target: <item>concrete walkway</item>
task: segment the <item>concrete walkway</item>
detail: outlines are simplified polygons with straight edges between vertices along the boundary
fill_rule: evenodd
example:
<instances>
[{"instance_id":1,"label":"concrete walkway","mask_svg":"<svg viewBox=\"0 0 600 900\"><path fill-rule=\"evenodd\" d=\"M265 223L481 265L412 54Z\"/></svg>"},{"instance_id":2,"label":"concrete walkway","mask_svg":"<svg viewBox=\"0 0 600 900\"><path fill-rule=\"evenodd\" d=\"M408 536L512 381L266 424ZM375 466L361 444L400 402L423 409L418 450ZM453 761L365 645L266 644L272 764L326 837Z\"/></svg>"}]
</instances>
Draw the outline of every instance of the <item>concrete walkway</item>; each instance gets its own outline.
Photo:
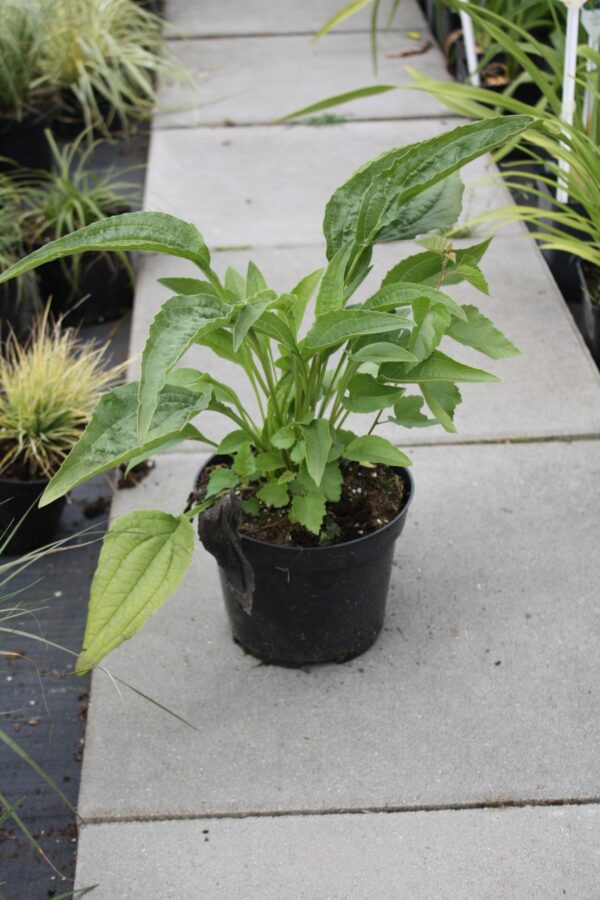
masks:
<instances>
[{"instance_id":1,"label":"concrete walkway","mask_svg":"<svg viewBox=\"0 0 600 900\"><path fill-rule=\"evenodd\" d=\"M523 350L523 356L499 365L503 384L465 389L456 438L440 432L392 434L412 451L417 490L407 526L398 546L385 631L373 649L350 664L295 671L262 666L239 650L229 637L213 559L200 551L180 591L136 638L110 655L110 670L194 722L197 733L140 700L122 700L106 677L94 675L79 810L84 819L79 848L77 887L98 883L97 900L282 900L381 900L543 900L566 897L588 900L600 897L600 775L598 549L600 526L600 380L539 253L519 226L499 235L483 265L490 282L492 317ZM367 20L363 15L315 47L307 37L340 2L171 0L168 11L174 25L194 39L173 39L170 48L200 75L197 87L164 91L165 110L156 122L150 155L146 207L174 212L197 223L214 253L218 271L253 257L275 288L288 288L323 260L320 222L324 201L355 167L387 148L427 137L457 123L432 101L413 93L394 93L342 110L346 123L324 127L268 125L293 107L370 81ZM115 516L141 506L180 511L202 459L185 448L160 459L156 469L135 492L121 492L113 506ZM143 263L134 316L131 353L141 352L149 323L165 295L155 277L189 272L185 264L147 256ZM502 190L489 184L490 162L481 160L466 172L468 214L507 201ZM412 44L404 32L428 30L413 0L402 0L396 28L383 47L396 51ZM411 63L443 78L442 57L434 46ZM376 250L376 274L413 248L390 246ZM227 378L228 369L197 349L186 360ZM402 80L402 60L382 59L381 78Z\"/></svg>"}]
</instances>

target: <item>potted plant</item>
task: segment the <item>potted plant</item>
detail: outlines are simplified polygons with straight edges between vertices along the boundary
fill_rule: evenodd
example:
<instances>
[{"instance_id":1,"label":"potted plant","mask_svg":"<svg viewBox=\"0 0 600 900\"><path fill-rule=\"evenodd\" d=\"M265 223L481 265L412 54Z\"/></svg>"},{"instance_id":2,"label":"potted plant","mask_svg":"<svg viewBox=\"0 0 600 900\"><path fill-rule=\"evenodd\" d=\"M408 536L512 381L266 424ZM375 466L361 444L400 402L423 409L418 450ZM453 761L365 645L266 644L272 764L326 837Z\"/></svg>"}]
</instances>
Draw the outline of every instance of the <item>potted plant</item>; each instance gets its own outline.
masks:
<instances>
[{"instance_id":1,"label":"potted plant","mask_svg":"<svg viewBox=\"0 0 600 900\"><path fill-rule=\"evenodd\" d=\"M6 169L6 159L28 168L50 168L50 151L43 138L43 129L50 120L54 112L51 90L38 65L40 38L42 33L37 6L15 0L0 0L0 158L0 167Z\"/></svg>"},{"instance_id":2,"label":"potted plant","mask_svg":"<svg viewBox=\"0 0 600 900\"><path fill-rule=\"evenodd\" d=\"M14 554L32 551L48 543L55 537L65 500L64 495L43 508L37 508L38 499L88 424L92 410L108 385L113 384L123 366L111 367L106 364L107 347L80 341L72 329L62 329L59 322L50 326L47 311L34 322L28 341L21 342L13 335L6 341L0 360L0 532L3 536L2 551ZM18 528L24 518L26 524Z\"/></svg>"},{"instance_id":3,"label":"potted plant","mask_svg":"<svg viewBox=\"0 0 600 900\"><path fill-rule=\"evenodd\" d=\"M44 134L54 159L54 171L36 175L29 179L29 188L23 225L24 239L29 248L40 247L77 229L119 213L130 211L131 207L139 205L139 192L134 184L116 179L113 170L100 174L92 171L91 158L99 143L93 143L82 149L86 135L84 131L74 142L59 148L48 129ZM109 253L99 249L65 260L57 260L38 272L42 297L51 299L53 314L65 317L67 322L91 323L118 318L132 306L134 279L130 256L124 252Z\"/></svg>"},{"instance_id":4,"label":"potted plant","mask_svg":"<svg viewBox=\"0 0 600 900\"><path fill-rule=\"evenodd\" d=\"M140 381L114 389L100 401L85 432L47 488L40 505L52 503L82 481L125 462L130 465L188 439L210 442L218 453L201 473L187 511L175 516L159 510L137 510L114 521L107 533L94 579L83 650L77 668L82 673L137 630L179 585L195 550L192 520L198 515L201 540L219 561L234 636L247 650L270 662L288 665L346 659L368 649L382 626L394 542L402 529L413 490L407 455L375 431L383 418L408 428L440 423L450 432L460 395L458 383L497 381L488 372L462 364L438 349L442 337L470 346L495 359L513 355L518 350L473 305L459 306L443 288L464 278L486 291L478 263L487 243L455 252L440 236L426 241L425 250L396 265L366 301L348 302L368 274L374 245L449 228L459 216L462 195L461 166L535 123L531 118L516 116L469 124L420 143L388 151L362 168L334 193L327 206L324 221L328 264L282 295L270 290L258 268L250 262L246 278L230 269L222 282L211 266L209 251L196 227L163 213L134 213L99 222L41 248L0 276L0 282L58 258L90 248L156 251L192 261L202 277L160 279L173 292L152 323L142 358ZM240 368L256 395L257 413L247 408L231 385L177 364L191 343L200 343ZM192 421L206 409L230 419L233 429L218 445L200 433ZM300 329L311 296L316 293L313 321L303 338ZM366 413L369 421L355 434L347 420L350 413Z\"/></svg>"},{"instance_id":5,"label":"potted plant","mask_svg":"<svg viewBox=\"0 0 600 900\"><path fill-rule=\"evenodd\" d=\"M60 92L61 108L55 125L64 137L76 135L86 126L106 134L112 130L128 130L132 122L149 118L156 102L155 83L157 76L167 77L179 74L179 67L165 51L162 39L162 19L132 0L43 0L43 40L40 47L39 66L45 78Z\"/></svg>"}]
</instances>

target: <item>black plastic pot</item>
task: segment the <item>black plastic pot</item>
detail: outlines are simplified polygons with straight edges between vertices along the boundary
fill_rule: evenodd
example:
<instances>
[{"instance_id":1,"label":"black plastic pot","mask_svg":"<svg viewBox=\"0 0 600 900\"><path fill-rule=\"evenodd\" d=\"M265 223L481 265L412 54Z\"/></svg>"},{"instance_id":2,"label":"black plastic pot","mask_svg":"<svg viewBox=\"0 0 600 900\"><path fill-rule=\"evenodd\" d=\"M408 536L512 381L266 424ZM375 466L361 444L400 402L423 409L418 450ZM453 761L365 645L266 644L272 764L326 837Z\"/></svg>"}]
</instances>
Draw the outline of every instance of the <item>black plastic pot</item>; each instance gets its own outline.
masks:
<instances>
[{"instance_id":1,"label":"black plastic pot","mask_svg":"<svg viewBox=\"0 0 600 900\"><path fill-rule=\"evenodd\" d=\"M13 555L26 553L37 549L53 541L56 537L62 512L66 501L64 497L57 500L46 507L39 509L37 503L49 480L22 481L0 477L0 533L4 538L19 522L21 523L3 553Z\"/></svg>"},{"instance_id":2,"label":"black plastic pot","mask_svg":"<svg viewBox=\"0 0 600 900\"><path fill-rule=\"evenodd\" d=\"M565 300L572 305L581 302L581 282L578 270L578 257L565 251L550 249L543 249L542 253ZM548 219L552 220L553 201L548 187L544 182L538 181L537 188L541 195L538 204L541 209L548 209L549 213ZM581 231L561 225L561 230L568 236L581 240L586 240L587 236ZM575 212L585 215L585 211L580 204L569 203ZM542 199L546 196L547 200Z\"/></svg>"},{"instance_id":3,"label":"black plastic pot","mask_svg":"<svg viewBox=\"0 0 600 900\"><path fill-rule=\"evenodd\" d=\"M600 364L600 306L594 299L587 280L585 268L580 260L577 261L577 269L581 285L583 320L583 334L590 351L596 362Z\"/></svg>"},{"instance_id":4,"label":"black plastic pot","mask_svg":"<svg viewBox=\"0 0 600 900\"><path fill-rule=\"evenodd\" d=\"M44 135L44 130L49 124L51 120L51 113L44 115L33 113L29 113L19 120L11 117L0 117L0 156L7 158L23 168L51 170L52 166L52 156L49 144ZM0 161L0 171L6 171L13 167L8 163Z\"/></svg>"},{"instance_id":5,"label":"black plastic pot","mask_svg":"<svg viewBox=\"0 0 600 900\"><path fill-rule=\"evenodd\" d=\"M86 252L80 256L80 278L78 287L74 290L69 278L70 260L57 260L40 267L36 271L42 299L52 298L51 305L52 313L56 316L63 315L66 324L89 324L117 319L132 307L133 297L133 284L129 273L122 259L116 254Z\"/></svg>"},{"instance_id":6,"label":"black plastic pot","mask_svg":"<svg viewBox=\"0 0 600 900\"><path fill-rule=\"evenodd\" d=\"M265 543L244 535L240 536L241 549L254 572L255 586L251 614L244 612L229 584L226 571L219 567L222 589L234 640L248 652L265 662L289 667L328 662L344 662L364 653L376 640L383 626L395 543L403 528L414 491L414 482L407 469L397 468L406 486L406 498L403 508L391 522L375 532L347 543L315 548L294 548Z\"/></svg>"}]
</instances>

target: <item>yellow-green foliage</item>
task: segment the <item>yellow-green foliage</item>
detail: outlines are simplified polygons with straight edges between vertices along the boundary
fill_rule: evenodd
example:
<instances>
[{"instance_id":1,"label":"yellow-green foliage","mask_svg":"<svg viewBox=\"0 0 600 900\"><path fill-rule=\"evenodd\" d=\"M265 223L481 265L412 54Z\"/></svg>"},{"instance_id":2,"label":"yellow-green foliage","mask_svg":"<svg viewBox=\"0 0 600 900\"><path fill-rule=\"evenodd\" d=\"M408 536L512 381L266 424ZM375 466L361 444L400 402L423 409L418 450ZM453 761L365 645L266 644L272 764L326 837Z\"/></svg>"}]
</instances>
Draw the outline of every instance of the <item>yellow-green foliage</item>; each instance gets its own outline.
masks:
<instances>
[{"instance_id":1,"label":"yellow-green foliage","mask_svg":"<svg viewBox=\"0 0 600 900\"><path fill-rule=\"evenodd\" d=\"M49 478L54 474L88 423L91 413L101 394L115 381L124 366L107 367L107 346L80 341L74 329L61 329L58 323L50 325L46 314L37 321L29 341L22 345L13 336L8 340L0 360L0 471L10 470L16 476L26 478Z\"/></svg>"}]
</instances>

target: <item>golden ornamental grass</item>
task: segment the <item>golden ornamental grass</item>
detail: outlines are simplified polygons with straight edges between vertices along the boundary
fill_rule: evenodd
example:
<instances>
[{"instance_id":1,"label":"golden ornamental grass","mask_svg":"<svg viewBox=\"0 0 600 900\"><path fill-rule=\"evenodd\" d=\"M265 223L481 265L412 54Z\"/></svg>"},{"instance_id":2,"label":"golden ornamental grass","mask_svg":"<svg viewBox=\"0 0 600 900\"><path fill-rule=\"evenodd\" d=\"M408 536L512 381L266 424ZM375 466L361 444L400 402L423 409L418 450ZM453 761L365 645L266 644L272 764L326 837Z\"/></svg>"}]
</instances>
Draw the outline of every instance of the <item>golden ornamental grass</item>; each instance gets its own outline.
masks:
<instances>
[{"instance_id":1,"label":"golden ornamental grass","mask_svg":"<svg viewBox=\"0 0 600 900\"><path fill-rule=\"evenodd\" d=\"M107 346L81 340L74 329L61 330L60 322L50 323L47 312L36 323L29 339L21 344L13 335L7 340L0 362L0 472L21 479L51 478L88 423L92 411L103 392L117 380L125 365L107 366Z\"/></svg>"}]
</instances>

